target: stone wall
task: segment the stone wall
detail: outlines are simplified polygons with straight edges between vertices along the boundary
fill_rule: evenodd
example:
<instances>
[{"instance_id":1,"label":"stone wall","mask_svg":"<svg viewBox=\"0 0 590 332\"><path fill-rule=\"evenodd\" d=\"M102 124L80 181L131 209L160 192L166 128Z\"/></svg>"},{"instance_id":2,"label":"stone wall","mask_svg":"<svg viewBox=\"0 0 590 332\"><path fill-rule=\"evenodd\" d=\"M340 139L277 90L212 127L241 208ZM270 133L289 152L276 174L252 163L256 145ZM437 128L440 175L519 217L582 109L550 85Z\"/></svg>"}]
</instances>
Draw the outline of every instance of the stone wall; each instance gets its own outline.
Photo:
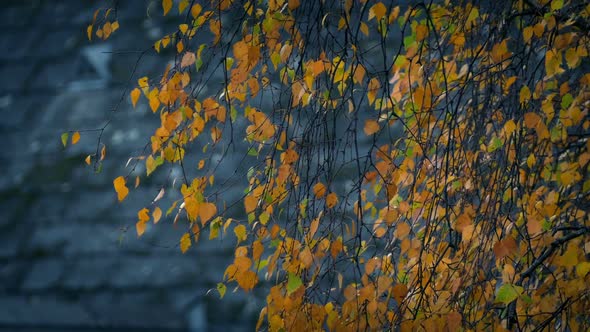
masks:
<instances>
[{"instance_id":1,"label":"stone wall","mask_svg":"<svg viewBox=\"0 0 590 332\"><path fill-rule=\"evenodd\" d=\"M158 120L144 105L133 111L127 97L114 116L109 112L118 102L139 51L151 45L154 37L174 28L174 22L163 20L159 12L146 19L146 1L120 1L119 19L121 30L106 42L89 43L85 36L85 28L91 19L94 7L104 3L79 1L2 1L0 6L0 130L3 142L0 154L0 331L53 330L57 331L158 329L163 330L252 330L264 295L246 296L230 289L222 301L216 292L207 293L221 280L232 251L230 241L203 242L183 256L177 242L185 229L173 225L169 218L150 228L144 237L138 240L134 227L136 213L156 195L161 182L152 181L131 192L124 204L118 204L111 180L128 171L124 168L127 158L140 152ZM83 132L81 142L64 150L59 138L62 131L100 128L110 115L114 119L103 137L107 147L107 158L99 175L83 163L84 157L95 150L97 135ZM164 65L156 56L149 54L142 59L137 72L143 75L160 71Z\"/></svg>"}]
</instances>

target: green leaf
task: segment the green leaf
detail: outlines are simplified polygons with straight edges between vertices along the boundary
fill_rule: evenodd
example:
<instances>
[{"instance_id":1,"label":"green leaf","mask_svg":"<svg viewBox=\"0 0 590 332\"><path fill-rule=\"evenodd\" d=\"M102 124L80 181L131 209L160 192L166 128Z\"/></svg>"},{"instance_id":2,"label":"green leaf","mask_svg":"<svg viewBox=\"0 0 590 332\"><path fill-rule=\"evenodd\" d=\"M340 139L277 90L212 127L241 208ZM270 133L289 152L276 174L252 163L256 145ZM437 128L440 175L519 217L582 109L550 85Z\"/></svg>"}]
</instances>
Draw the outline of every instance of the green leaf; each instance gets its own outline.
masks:
<instances>
[{"instance_id":1,"label":"green leaf","mask_svg":"<svg viewBox=\"0 0 590 332\"><path fill-rule=\"evenodd\" d=\"M221 283L218 283L216 288L220 295L220 298L223 298L226 292L226 288L225 284Z\"/></svg>"},{"instance_id":2,"label":"green leaf","mask_svg":"<svg viewBox=\"0 0 590 332\"><path fill-rule=\"evenodd\" d=\"M65 132L61 134L61 140L64 147L66 147L68 141L69 135L69 133L67 132Z\"/></svg>"},{"instance_id":3,"label":"green leaf","mask_svg":"<svg viewBox=\"0 0 590 332\"><path fill-rule=\"evenodd\" d=\"M517 286L510 284L504 284L497 290L495 302L499 302L501 303L508 304L517 299L523 292L523 287Z\"/></svg>"},{"instance_id":4,"label":"green leaf","mask_svg":"<svg viewBox=\"0 0 590 332\"><path fill-rule=\"evenodd\" d=\"M297 275L291 272L289 272L287 284L287 291L289 295L293 293L295 291L301 286L302 286L302 282L301 278Z\"/></svg>"},{"instance_id":5,"label":"green leaf","mask_svg":"<svg viewBox=\"0 0 590 332\"><path fill-rule=\"evenodd\" d=\"M553 0L551 3L551 9L554 11L561 9L563 6L563 0Z\"/></svg>"},{"instance_id":6,"label":"green leaf","mask_svg":"<svg viewBox=\"0 0 590 332\"><path fill-rule=\"evenodd\" d=\"M566 109L572 104L573 100L573 97L569 92L562 97L561 103L561 107L562 109Z\"/></svg>"},{"instance_id":7,"label":"green leaf","mask_svg":"<svg viewBox=\"0 0 590 332\"><path fill-rule=\"evenodd\" d=\"M232 122L235 122L237 118L238 112L237 114L237 110L233 105L231 106L230 117Z\"/></svg>"}]
</instances>

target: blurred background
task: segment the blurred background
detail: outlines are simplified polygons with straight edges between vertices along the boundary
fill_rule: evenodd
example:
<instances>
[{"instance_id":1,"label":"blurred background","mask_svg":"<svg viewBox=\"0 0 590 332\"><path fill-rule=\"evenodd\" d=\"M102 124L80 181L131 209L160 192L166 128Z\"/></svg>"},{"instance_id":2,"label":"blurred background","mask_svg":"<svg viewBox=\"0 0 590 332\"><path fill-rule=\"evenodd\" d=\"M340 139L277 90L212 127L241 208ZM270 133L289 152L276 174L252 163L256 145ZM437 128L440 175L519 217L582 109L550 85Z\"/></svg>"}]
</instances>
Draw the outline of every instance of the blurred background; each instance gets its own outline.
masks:
<instances>
[{"instance_id":1,"label":"blurred background","mask_svg":"<svg viewBox=\"0 0 590 332\"><path fill-rule=\"evenodd\" d=\"M121 28L106 41L87 41L86 30L96 7L113 5L107 1L22 1L0 2L0 128L2 143L0 152L0 331L168 330L173 331L232 330L252 330L264 301L264 292L245 295L230 288L222 301L215 289L233 253L231 241L203 241L183 255L178 248L178 240L187 228L173 224L173 218L169 217L150 227L140 240L134 230L138 210L148 205L165 182L175 174L162 172L147 180L137 189L133 189L123 204L118 203L112 182L115 177L128 174L125 163L129 157L140 154L160 120L148 110L145 99L133 110L124 91L134 66L139 64L131 84L139 77L162 72L167 58L148 52L138 61L139 54L151 46L158 37L177 29L177 14L162 19L160 1L127 0L119 2L116 14ZM99 174L84 162L86 155L96 152L98 132L82 130L102 128L108 119L112 120L101 140L106 144L106 159ZM64 148L60 140L61 132L81 129L81 139L78 144ZM168 197L161 201L164 212L174 197Z\"/></svg>"}]
</instances>

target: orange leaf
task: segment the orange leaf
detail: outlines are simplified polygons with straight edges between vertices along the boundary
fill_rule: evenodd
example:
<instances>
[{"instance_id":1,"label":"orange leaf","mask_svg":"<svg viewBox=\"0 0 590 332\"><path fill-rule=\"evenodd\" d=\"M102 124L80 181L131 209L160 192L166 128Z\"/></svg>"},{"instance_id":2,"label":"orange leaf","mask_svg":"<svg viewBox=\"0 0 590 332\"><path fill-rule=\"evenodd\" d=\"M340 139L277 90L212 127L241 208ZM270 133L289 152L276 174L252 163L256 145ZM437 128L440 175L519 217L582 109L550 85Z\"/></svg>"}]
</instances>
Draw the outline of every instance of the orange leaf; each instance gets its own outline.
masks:
<instances>
[{"instance_id":1,"label":"orange leaf","mask_svg":"<svg viewBox=\"0 0 590 332\"><path fill-rule=\"evenodd\" d=\"M380 127L377 121L370 119L369 119L365 121L365 124L363 129L366 135L369 136L374 134L379 131Z\"/></svg>"},{"instance_id":2,"label":"orange leaf","mask_svg":"<svg viewBox=\"0 0 590 332\"><path fill-rule=\"evenodd\" d=\"M162 210L158 207L156 207L153 212L152 215L154 224L158 223L158 222L161 218L162 214Z\"/></svg>"},{"instance_id":3,"label":"orange leaf","mask_svg":"<svg viewBox=\"0 0 590 332\"><path fill-rule=\"evenodd\" d=\"M256 273L252 271L249 270L245 272L238 275L236 279L238 283L238 284L243 290L247 292L250 290L252 290L258 281L258 277Z\"/></svg>"},{"instance_id":4,"label":"orange leaf","mask_svg":"<svg viewBox=\"0 0 590 332\"><path fill-rule=\"evenodd\" d=\"M403 222L401 222L401 223L397 225L395 232L398 239L402 239L406 237L410 232L410 227L407 223Z\"/></svg>"},{"instance_id":5,"label":"orange leaf","mask_svg":"<svg viewBox=\"0 0 590 332\"><path fill-rule=\"evenodd\" d=\"M326 188L324 184L322 183L318 183L313 186L313 192L316 198L318 198L318 199L325 196L326 192Z\"/></svg>"},{"instance_id":6,"label":"orange leaf","mask_svg":"<svg viewBox=\"0 0 590 332\"><path fill-rule=\"evenodd\" d=\"M360 84L362 84L364 76L365 76L366 72L365 68L361 65L360 64L356 66L353 77L355 83Z\"/></svg>"},{"instance_id":7,"label":"orange leaf","mask_svg":"<svg viewBox=\"0 0 590 332\"><path fill-rule=\"evenodd\" d=\"M140 237L145 233L146 227L146 223L141 221L138 221L136 224L136 228L137 236Z\"/></svg>"},{"instance_id":8,"label":"orange leaf","mask_svg":"<svg viewBox=\"0 0 590 332\"><path fill-rule=\"evenodd\" d=\"M80 134L77 130L72 136L71 140L72 144L75 144L79 142L80 138Z\"/></svg>"},{"instance_id":9,"label":"orange leaf","mask_svg":"<svg viewBox=\"0 0 590 332\"><path fill-rule=\"evenodd\" d=\"M126 182L124 177L122 176L118 176L113 182L115 190L117 193L119 202L123 201L127 195L128 195L129 191L125 184Z\"/></svg>"},{"instance_id":10,"label":"orange leaf","mask_svg":"<svg viewBox=\"0 0 590 332\"><path fill-rule=\"evenodd\" d=\"M398 306L400 302L401 303L406 296L408 292L406 285L402 284L398 284L393 287L392 291L394 299L398 302Z\"/></svg>"},{"instance_id":11,"label":"orange leaf","mask_svg":"<svg viewBox=\"0 0 590 332\"><path fill-rule=\"evenodd\" d=\"M247 196L244 198L244 202L246 213L250 213L254 211L256 209L257 205L257 199L253 196Z\"/></svg>"},{"instance_id":12,"label":"orange leaf","mask_svg":"<svg viewBox=\"0 0 590 332\"><path fill-rule=\"evenodd\" d=\"M496 259L501 259L505 257L513 255L516 251L517 249L517 244L515 240L510 236L507 237L499 241L494 244L493 251L496 257Z\"/></svg>"},{"instance_id":13,"label":"orange leaf","mask_svg":"<svg viewBox=\"0 0 590 332\"><path fill-rule=\"evenodd\" d=\"M173 3L173 1L171 0L163 0L162 2L162 6L164 14L164 16L171 10Z\"/></svg>"},{"instance_id":14,"label":"orange leaf","mask_svg":"<svg viewBox=\"0 0 590 332\"><path fill-rule=\"evenodd\" d=\"M385 5L381 2L379 2L372 6L369 12L368 20L370 20L374 17L378 18L377 19L377 20L381 20L381 18L385 16L387 10Z\"/></svg>"},{"instance_id":15,"label":"orange leaf","mask_svg":"<svg viewBox=\"0 0 590 332\"><path fill-rule=\"evenodd\" d=\"M253 255L252 256L255 261L258 261L261 257L264 250L264 245L263 247L262 243L258 240L252 244L252 251Z\"/></svg>"},{"instance_id":16,"label":"orange leaf","mask_svg":"<svg viewBox=\"0 0 590 332\"><path fill-rule=\"evenodd\" d=\"M249 270L249 269L252 265L252 260L249 258L245 256L239 256L235 258L234 263L235 268L236 266L237 272L245 272Z\"/></svg>"},{"instance_id":17,"label":"orange leaf","mask_svg":"<svg viewBox=\"0 0 590 332\"><path fill-rule=\"evenodd\" d=\"M148 221L149 221L149 210L146 208L144 208L138 212L138 217L139 221L144 222L144 223Z\"/></svg>"},{"instance_id":18,"label":"orange leaf","mask_svg":"<svg viewBox=\"0 0 590 332\"><path fill-rule=\"evenodd\" d=\"M137 88L136 88L132 90L130 94L133 107L136 107L136 105L141 93L139 89Z\"/></svg>"},{"instance_id":19,"label":"orange leaf","mask_svg":"<svg viewBox=\"0 0 590 332\"><path fill-rule=\"evenodd\" d=\"M206 223L208 221L217 213L217 209L215 204L207 202L208 203L202 203L199 208L198 214L201 220L203 227Z\"/></svg>"},{"instance_id":20,"label":"orange leaf","mask_svg":"<svg viewBox=\"0 0 590 332\"><path fill-rule=\"evenodd\" d=\"M332 192L333 193L328 194L328 195L326 198L326 203L328 208L332 208L337 204L338 200L338 198L336 194Z\"/></svg>"},{"instance_id":21,"label":"orange leaf","mask_svg":"<svg viewBox=\"0 0 590 332\"><path fill-rule=\"evenodd\" d=\"M295 151L291 149L287 149L284 153L281 154L281 158L283 162L287 164L291 164L297 161L299 157L298 153Z\"/></svg>"},{"instance_id":22,"label":"orange leaf","mask_svg":"<svg viewBox=\"0 0 590 332\"><path fill-rule=\"evenodd\" d=\"M524 115L524 123L526 127L530 129L534 129L541 120L541 118L538 114L531 112L529 112Z\"/></svg>"}]
</instances>

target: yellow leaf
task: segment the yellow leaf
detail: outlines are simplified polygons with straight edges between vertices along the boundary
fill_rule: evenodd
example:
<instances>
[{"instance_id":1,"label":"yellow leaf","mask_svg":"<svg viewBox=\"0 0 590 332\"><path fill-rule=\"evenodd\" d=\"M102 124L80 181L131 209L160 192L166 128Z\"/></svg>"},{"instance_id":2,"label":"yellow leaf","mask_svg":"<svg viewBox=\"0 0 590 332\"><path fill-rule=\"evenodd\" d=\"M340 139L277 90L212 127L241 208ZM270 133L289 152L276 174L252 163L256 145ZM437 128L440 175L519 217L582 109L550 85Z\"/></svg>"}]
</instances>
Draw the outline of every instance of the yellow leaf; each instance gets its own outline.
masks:
<instances>
[{"instance_id":1,"label":"yellow leaf","mask_svg":"<svg viewBox=\"0 0 590 332\"><path fill-rule=\"evenodd\" d=\"M247 236L246 231L246 229L244 225L239 225L234 228L234 232L238 241L238 243L242 241L246 240Z\"/></svg>"},{"instance_id":2,"label":"yellow leaf","mask_svg":"<svg viewBox=\"0 0 590 332\"><path fill-rule=\"evenodd\" d=\"M560 10L563 6L563 0L552 0L551 3L551 9L554 11Z\"/></svg>"},{"instance_id":3,"label":"yellow leaf","mask_svg":"<svg viewBox=\"0 0 590 332\"><path fill-rule=\"evenodd\" d=\"M189 4L189 0L181 0L178 6L179 14L181 13L187 8Z\"/></svg>"},{"instance_id":4,"label":"yellow leaf","mask_svg":"<svg viewBox=\"0 0 590 332\"><path fill-rule=\"evenodd\" d=\"M380 127L377 121L370 119L369 119L365 121L364 127L363 129L366 135L369 136L374 134L379 131Z\"/></svg>"},{"instance_id":5,"label":"yellow leaf","mask_svg":"<svg viewBox=\"0 0 590 332\"><path fill-rule=\"evenodd\" d=\"M195 54L192 52L186 52L183 57L181 61L181 67L183 68L191 65L195 63L196 57L195 59Z\"/></svg>"},{"instance_id":6,"label":"yellow leaf","mask_svg":"<svg viewBox=\"0 0 590 332\"><path fill-rule=\"evenodd\" d=\"M191 197L186 197L184 200L186 210L190 221L195 221L199 213L200 205L199 203L194 197L190 196Z\"/></svg>"},{"instance_id":7,"label":"yellow leaf","mask_svg":"<svg viewBox=\"0 0 590 332\"><path fill-rule=\"evenodd\" d=\"M135 186L133 187L137 188L139 186L140 182L140 177L138 176L136 176L135 181Z\"/></svg>"},{"instance_id":8,"label":"yellow leaf","mask_svg":"<svg viewBox=\"0 0 590 332\"><path fill-rule=\"evenodd\" d=\"M87 34L88 40L92 40L92 34L93 26L92 24L87 27Z\"/></svg>"},{"instance_id":9,"label":"yellow leaf","mask_svg":"<svg viewBox=\"0 0 590 332\"><path fill-rule=\"evenodd\" d=\"M163 0L162 2L162 6L164 14L164 16L171 10L173 3L173 1L171 0Z\"/></svg>"},{"instance_id":10,"label":"yellow leaf","mask_svg":"<svg viewBox=\"0 0 590 332\"><path fill-rule=\"evenodd\" d=\"M326 193L326 188L324 184L322 183L318 183L313 186L313 192L316 198L318 199L324 197Z\"/></svg>"},{"instance_id":11,"label":"yellow leaf","mask_svg":"<svg viewBox=\"0 0 590 332\"><path fill-rule=\"evenodd\" d=\"M212 127L211 130L211 138L214 143L216 143L221 139L222 135L222 131L217 127Z\"/></svg>"},{"instance_id":12,"label":"yellow leaf","mask_svg":"<svg viewBox=\"0 0 590 332\"><path fill-rule=\"evenodd\" d=\"M115 190L117 193L118 198L119 202L123 201L127 195L128 195L129 191L125 184L126 182L124 177L122 176L118 176L113 182Z\"/></svg>"},{"instance_id":13,"label":"yellow leaf","mask_svg":"<svg viewBox=\"0 0 590 332\"><path fill-rule=\"evenodd\" d=\"M533 33L533 27L529 26L523 29L523 38L526 44L527 42L527 45L530 41L532 37Z\"/></svg>"},{"instance_id":14,"label":"yellow leaf","mask_svg":"<svg viewBox=\"0 0 590 332\"><path fill-rule=\"evenodd\" d=\"M180 243L180 248L183 254L191 247L192 243L189 233L185 233L181 238Z\"/></svg>"},{"instance_id":15,"label":"yellow leaf","mask_svg":"<svg viewBox=\"0 0 590 332\"><path fill-rule=\"evenodd\" d=\"M516 129L516 125L514 121L513 120L509 120L505 123L504 127L504 131L505 135L507 138L511 136L511 135Z\"/></svg>"},{"instance_id":16,"label":"yellow leaf","mask_svg":"<svg viewBox=\"0 0 590 332\"><path fill-rule=\"evenodd\" d=\"M215 204L207 202L200 205L198 214L201 220L202 225L204 226L208 220L209 221L217 212L217 209Z\"/></svg>"},{"instance_id":17,"label":"yellow leaf","mask_svg":"<svg viewBox=\"0 0 590 332\"><path fill-rule=\"evenodd\" d=\"M61 137L61 141L64 147L66 147L69 136L69 133L67 132L63 132L65 133L62 133Z\"/></svg>"},{"instance_id":18,"label":"yellow leaf","mask_svg":"<svg viewBox=\"0 0 590 332\"><path fill-rule=\"evenodd\" d=\"M143 91L144 95L147 97L149 93L149 84L148 77L143 77L139 79L138 80L138 84L139 88Z\"/></svg>"},{"instance_id":19,"label":"yellow leaf","mask_svg":"<svg viewBox=\"0 0 590 332\"><path fill-rule=\"evenodd\" d=\"M156 169L157 165L155 159L154 159L151 154L146 160L146 168L147 176L148 176Z\"/></svg>"},{"instance_id":20,"label":"yellow leaf","mask_svg":"<svg viewBox=\"0 0 590 332\"><path fill-rule=\"evenodd\" d=\"M162 210L158 207L156 207L153 212L152 215L154 224L158 223L158 222L161 218L162 214Z\"/></svg>"},{"instance_id":21,"label":"yellow leaf","mask_svg":"<svg viewBox=\"0 0 590 332\"><path fill-rule=\"evenodd\" d=\"M132 90L130 94L133 107L136 107L136 105L141 93L139 89L137 88L136 88Z\"/></svg>"},{"instance_id":22,"label":"yellow leaf","mask_svg":"<svg viewBox=\"0 0 590 332\"><path fill-rule=\"evenodd\" d=\"M519 96L520 102L522 104L524 104L529 101L531 97L531 93L529 88L526 85L521 88Z\"/></svg>"},{"instance_id":23,"label":"yellow leaf","mask_svg":"<svg viewBox=\"0 0 590 332\"><path fill-rule=\"evenodd\" d=\"M184 49L184 45L182 41L180 41L176 44L177 52L177 53L181 53Z\"/></svg>"},{"instance_id":24,"label":"yellow leaf","mask_svg":"<svg viewBox=\"0 0 590 332\"><path fill-rule=\"evenodd\" d=\"M333 208L338 202L338 198L336 194L332 192L333 193L328 194L328 195L326 198L326 204L328 208Z\"/></svg>"},{"instance_id":25,"label":"yellow leaf","mask_svg":"<svg viewBox=\"0 0 590 332\"><path fill-rule=\"evenodd\" d=\"M372 6L369 12L368 20L370 20L374 17L376 17L379 22L385 15L387 10L385 5L381 2L379 2Z\"/></svg>"},{"instance_id":26,"label":"yellow leaf","mask_svg":"<svg viewBox=\"0 0 590 332\"><path fill-rule=\"evenodd\" d=\"M71 140L72 144L75 144L79 142L80 138L80 134L77 130L72 136Z\"/></svg>"},{"instance_id":27,"label":"yellow leaf","mask_svg":"<svg viewBox=\"0 0 590 332\"><path fill-rule=\"evenodd\" d=\"M193 5L191 9L191 14L193 18L197 18L197 16L201 13L202 9L202 7L201 5L197 3L198 4Z\"/></svg>"},{"instance_id":28,"label":"yellow leaf","mask_svg":"<svg viewBox=\"0 0 590 332\"><path fill-rule=\"evenodd\" d=\"M366 36L369 36L369 32L368 25L366 23L362 22L361 21L360 28L361 32Z\"/></svg>"},{"instance_id":29,"label":"yellow leaf","mask_svg":"<svg viewBox=\"0 0 590 332\"><path fill-rule=\"evenodd\" d=\"M145 233L146 227L146 223L141 221L138 221L136 224L136 228L137 236L140 237Z\"/></svg>"},{"instance_id":30,"label":"yellow leaf","mask_svg":"<svg viewBox=\"0 0 590 332\"><path fill-rule=\"evenodd\" d=\"M85 159L86 164L89 165L91 164L91 155L88 155Z\"/></svg>"},{"instance_id":31,"label":"yellow leaf","mask_svg":"<svg viewBox=\"0 0 590 332\"><path fill-rule=\"evenodd\" d=\"M561 63L561 58L560 53L553 50L548 50L545 55L545 67L547 76L550 77L561 73L564 72L564 69L560 67Z\"/></svg>"},{"instance_id":32,"label":"yellow leaf","mask_svg":"<svg viewBox=\"0 0 590 332\"><path fill-rule=\"evenodd\" d=\"M507 45L507 41L505 40L498 44L495 44L492 48L491 57L492 55L492 60L497 63L501 62L507 59L511 54L508 50Z\"/></svg>"},{"instance_id":33,"label":"yellow leaf","mask_svg":"<svg viewBox=\"0 0 590 332\"><path fill-rule=\"evenodd\" d=\"M582 263L578 263L576 267L576 272L579 278L584 278L590 271L590 262L580 262Z\"/></svg>"},{"instance_id":34,"label":"yellow leaf","mask_svg":"<svg viewBox=\"0 0 590 332\"><path fill-rule=\"evenodd\" d=\"M566 62L569 68L572 69L576 68L579 64L580 63L580 59L577 51L576 51L574 47L570 48L566 51L565 56Z\"/></svg>"},{"instance_id":35,"label":"yellow leaf","mask_svg":"<svg viewBox=\"0 0 590 332\"><path fill-rule=\"evenodd\" d=\"M536 158L534 154L532 152L527 159L526 161L529 168L530 170L536 163Z\"/></svg>"},{"instance_id":36,"label":"yellow leaf","mask_svg":"<svg viewBox=\"0 0 590 332\"><path fill-rule=\"evenodd\" d=\"M101 161L104 160L104 159L106 155L106 147L104 144L101 150L100 159Z\"/></svg>"},{"instance_id":37,"label":"yellow leaf","mask_svg":"<svg viewBox=\"0 0 590 332\"><path fill-rule=\"evenodd\" d=\"M159 93L158 89L156 88L154 88L149 94L148 98L149 100L149 104L152 111L153 112L155 113L158 109L160 105L160 101L158 97Z\"/></svg>"}]
</instances>

